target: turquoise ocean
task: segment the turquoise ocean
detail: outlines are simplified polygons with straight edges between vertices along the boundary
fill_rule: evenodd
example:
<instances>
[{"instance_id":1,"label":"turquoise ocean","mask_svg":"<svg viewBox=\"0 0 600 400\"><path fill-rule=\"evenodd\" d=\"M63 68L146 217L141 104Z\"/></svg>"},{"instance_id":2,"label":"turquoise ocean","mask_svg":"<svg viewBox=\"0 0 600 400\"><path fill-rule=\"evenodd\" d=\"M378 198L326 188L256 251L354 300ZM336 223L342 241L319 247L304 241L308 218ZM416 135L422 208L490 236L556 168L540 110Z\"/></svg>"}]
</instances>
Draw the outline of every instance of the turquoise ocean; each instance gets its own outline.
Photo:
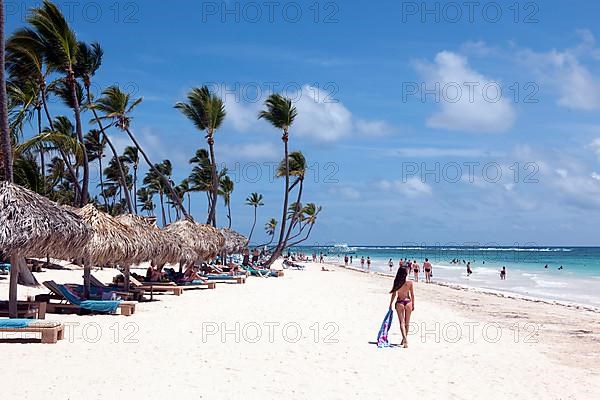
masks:
<instances>
[{"instance_id":1,"label":"turquoise ocean","mask_svg":"<svg viewBox=\"0 0 600 400\"><path fill-rule=\"evenodd\" d=\"M473 247L453 246L357 246L350 245L344 249L329 246L301 247L291 250L305 253L310 256L313 252L325 254L326 261L337 264L344 264L344 255L352 256L352 266L360 268L360 257L370 257L372 261L371 271L390 273L388 262L390 258L394 263L392 274L397 271L399 260L405 258L416 260L422 266L426 257L434 265L434 281L442 283L485 290L550 301L591 306L600 308L600 247L518 247L478 246ZM499 271L504 265L507 269L507 280L501 282ZM471 262L473 274L468 278L464 261ZM454 259L459 260L460 264L451 264Z\"/></svg>"}]
</instances>

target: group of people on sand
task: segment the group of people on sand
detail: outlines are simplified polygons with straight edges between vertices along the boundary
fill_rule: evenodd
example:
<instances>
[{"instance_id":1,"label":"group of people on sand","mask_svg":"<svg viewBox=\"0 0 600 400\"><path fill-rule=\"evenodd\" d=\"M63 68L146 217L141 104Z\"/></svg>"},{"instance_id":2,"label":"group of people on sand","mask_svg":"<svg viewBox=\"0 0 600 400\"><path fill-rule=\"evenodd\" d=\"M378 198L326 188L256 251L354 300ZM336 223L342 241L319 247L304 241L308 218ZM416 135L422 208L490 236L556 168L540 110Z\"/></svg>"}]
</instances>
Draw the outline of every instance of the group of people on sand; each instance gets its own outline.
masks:
<instances>
[{"instance_id":1,"label":"group of people on sand","mask_svg":"<svg viewBox=\"0 0 600 400\"><path fill-rule=\"evenodd\" d=\"M399 261L399 265L400 269L406 269L408 274L412 272L414 281L419 283L419 275L421 271L421 268L417 261L404 258ZM426 283L431 283L431 279L433 276L433 267L428 258L425 258L423 265L423 271L425 275L425 279ZM388 264L393 264L391 258Z\"/></svg>"}]
</instances>

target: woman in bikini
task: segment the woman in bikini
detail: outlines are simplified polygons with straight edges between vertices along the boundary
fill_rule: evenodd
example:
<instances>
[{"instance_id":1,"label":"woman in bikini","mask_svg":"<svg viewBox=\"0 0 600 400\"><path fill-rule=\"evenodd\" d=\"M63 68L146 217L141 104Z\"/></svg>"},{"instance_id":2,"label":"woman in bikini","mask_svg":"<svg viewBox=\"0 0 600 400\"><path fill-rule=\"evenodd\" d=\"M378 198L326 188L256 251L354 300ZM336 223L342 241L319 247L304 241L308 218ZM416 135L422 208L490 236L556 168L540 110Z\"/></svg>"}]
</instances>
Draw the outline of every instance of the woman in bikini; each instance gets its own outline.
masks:
<instances>
[{"instance_id":1,"label":"woman in bikini","mask_svg":"<svg viewBox=\"0 0 600 400\"><path fill-rule=\"evenodd\" d=\"M410 322L410 318L411 314L414 310L414 306L415 300L413 288L413 282L407 280L408 271L404 268L399 268L391 291L391 298L389 308L391 309L394 304L398 315L402 335L403 339L401 344L404 348L408 348L407 339L407 334Z\"/></svg>"}]
</instances>

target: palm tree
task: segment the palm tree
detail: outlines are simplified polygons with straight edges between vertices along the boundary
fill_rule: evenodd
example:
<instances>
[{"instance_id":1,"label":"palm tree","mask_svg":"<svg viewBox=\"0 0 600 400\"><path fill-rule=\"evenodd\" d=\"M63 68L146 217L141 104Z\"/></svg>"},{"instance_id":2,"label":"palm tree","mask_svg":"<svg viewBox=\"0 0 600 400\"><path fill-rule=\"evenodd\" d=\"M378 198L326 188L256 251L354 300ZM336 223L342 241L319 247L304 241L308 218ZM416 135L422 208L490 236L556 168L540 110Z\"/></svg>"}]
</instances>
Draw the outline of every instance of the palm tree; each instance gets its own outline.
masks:
<instances>
[{"instance_id":1,"label":"palm tree","mask_svg":"<svg viewBox=\"0 0 600 400\"><path fill-rule=\"evenodd\" d=\"M299 233L294 236L293 238L299 237L306 226L310 227L304 238L290 244L289 243L289 247L293 247L305 241L309 238L313 228L317 220L318 214L322 211L322 207L317 206L313 203L309 203L302 208L300 215L300 221L303 222Z\"/></svg>"},{"instance_id":2,"label":"palm tree","mask_svg":"<svg viewBox=\"0 0 600 400\"><path fill-rule=\"evenodd\" d=\"M44 46L44 57L50 70L65 73L64 82L70 90L71 98L71 104L74 113L76 125L76 132L78 140L83 147L82 158L83 176L82 180L80 204L82 206L88 203L89 167L82 129L80 103L81 97L78 96L74 66L77 64L78 44L75 33L71 28L64 16L56 5L47 0L44 0L42 6L33 8L27 20L35 29Z\"/></svg>"},{"instance_id":3,"label":"palm tree","mask_svg":"<svg viewBox=\"0 0 600 400\"><path fill-rule=\"evenodd\" d=\"M51 130L54 130L53 121L48 109L47 101L48 95L48 90L51 90L55 85L54 81L47 85L46 79L51 72L45 60L45 44L42 38L33 30L26 28L18 30L12 34L8 41L6 46L7 52L7 62L6 67L10 74L12 83L16 86L23 88L25 86L33 85L39 93L38 98L40 102L46 118ZM76 177L76 173L67 156L59 146L58 151L64 161L71 179L78 194L81 193L81 186ZM41 115L38 115L38 133L42 133L39 127L41 124Z\"/></svg>"},{"instance_id":4,"label":"palm tree","mask_svg":"<svg viewBox=\"0 0 600 400\"><path fill-rule=\"evenodd\" d=\"M209 147L210 159L212 166L212 194L211 207L207 221L216 227L216 210L219 180L217 174L217 166L214 149L214 137L215 131L219 129L226 115L225 107L223 101L215 94L211 92L207 86L199 88L194 88L187 94L188 103L178 102L174 107L178 109L200 130L206 132L205 137Z\"/></svg>"},{"instance_id":5,"label":"palm tree","mask_svg":"<svg viewBox=\"0 0 600 400\"><path fill-rule=\"evenodd\" d=\"M104 171L104 175L106 176L105 189L107 198L113 197L112 208L123 198L125 193L129 190L131 179L127 165L125 166L121 157L112 157ZM126 178L126 184L124 188L121 183L120 170L124 171ZM118 195L119 199L116 199Z\"/></svg>"},{"instance_id":6,"label":"palm tree","mask_svg":"<svg viewBox=\"0 0 600 400\"><path fill-rule=\"evenodd\" d=\"M262 244L256 247L261 247L270 245L273 242L277 228L277 224L278 224L277 220L275 218L271 218L265 225L264 228L267 235L270 236L270 241L266 243Z\"/></svg>"},{"instance_id":7,"label":"palm tree","mask_svg":"<svg viewBox=\"0 0 600 400\"><path fill-rule=\"evenodd\" d=\"M139 165L139 153L136 147L128 146L124 149L123 160L127 163L131 165L133 169L133 194L137 193L137 173ZM137 200L134 196L134 210L137 210Z\"/></svg>"},{"instance_id":8,"label":"palm tree","mask_svg":"<svg viewBox=\"0 0 600 400\"><path fill-rule=\"evenodd\" d=\"M250 243L255 227L257 220L257 208L264 205L263 200L263 195L255 192L249 195L246 199L246 205L254 207L254 218L252 227L248 239L248 243Z\"/></svg>"},{"instance_id":9,"label":"palm tree","mask_svg":"<svg viewBox=\"0 0 600 400\"><path fill-rule=\"evenodd\" d=\"M279 94L272 94L266 99L265 104L266 110L261 111L258 118L267 120L276 128L280 129L283 133L282 138L284 145L284 168L285 184L284 199L279 239L277 246L271 257L267 263L269 267L280 255L283 250L286 222L286 215L288 208L289 190L290 186L289 181L289 168L288 147L289 129L297 116L297 111L291 100Z\"/></svg>"},{"instance_id":10,"label":"palm tree","mask_svg":"<svg viewBox=\"0 0 600 400\"><path fill-rule=\"evenodd\" d=\"M167 189L165 185L165 181L163 178L166 174L170 174L169 170L171 167L170 161L166 160L161 164L157 164L154 168L147 172L143 182L150 194L158 193L159 195L162 217L163 226L166 226L166 214L164 204L164 196Z\"/></svg>"},{"instance_id":11,"label":"palm tree","mask_svg":"<svg viewBox=\"0 0 600 400\"><path fill-rule=\"evenodd\" d=\"M229 176L225 175L220 180L220 193L223 197L225 205L228 210L227 219L228 217L228 228L230 229L232 224L231 207L231 195L234 189L234 184L233 180L231 180Z\"/></svg>"},{"instance_id":12,"label":"palm tree","mask_svg":"<svg viewBox=\"0 0 600 400\"><path fill-rule=\"evenodd\" d=\"M304 155L299 151L294 151L289 154L288 160L289 176L293 176L297 178L288 190L292 191L295 186L298 185L297 201L290 207L292 209L290 222L282 247L284 249L294 227L298 221L300 213L302 209L301 200L303 192L303 186L306 169L306 161ZM277 169L277 176L284 176L285 172L285 162L282 160Z\"/></svg>"},{"instance_id":13,"label":"palm tree","mask_svg":"<svg viewBox=\"0 0 600 400\"><path fill-rule=\"evenodd\" d=\"M103 196L105 209L108 210L108 205L104 190L103 170L102 161L106 144L106 136L101 134L98 130L93 129L88 132L84 138L88 155L88 160L91 162L98 160L99 168L99 176L102 198Z\"/></svg>"},{"instance_id":14,"label":"palm tree","mask_svg":"<svg viewBox=\"0 0 600 400\"><path fill-rule=\"evenodd\" d=\"M129 115L135 107L141 103L142 99L137 99L132 102L130 100L130 94L120 90L118 86L112 86L103 91L102 96L92 107L105 114L99 118L102 120L110 120L112 125L127 133L129 137L150 168L163 183L165 188L172 194L177 203L178 208L187 219L192 219L179 200L170 182L156 167L151 161L140 145L130 129L130 125L132 117Z\"/></svg>"},{"instance_id":15,"label":"palm tree","mask_svg":"<svg viewBox=\"0 0 600 400\"><path fill-rule=\"evenodd\" d=\"M111 150L113 157L118 158L117 151L109 137L106 133L103 125L97 114L96 110L93 106L93 96L91 92L91 80L102 64L103 50L98 42L88 45L84 42L78 42L78 52L77 63L75 66L75 75L83 81L83 87L85 91L87 100L86 107L92 111L96 123L106 142ZM120 163L118 165L119 181L123 188L127 207L130 213L135 213L137 209L133 207L130 194L127 188L127 181L125 173Z\"/></svg>"},{"instance_id":16,"label":"palm tree","mask_svg":"<svg viewBox=\"0 0 600 400\"><path fill-rule=\"evenodd\" d=\"M0 0L0 89L0 131L1 151L4 179L9 182L13 182L13 167L12 150L11 135L9 130L8 117L8 101L6 87L5 64L5 43L4 32L5 28L4 5L4 1ZM16 291L10 290L10 317L17 318L16 297ZM12 281L11 283L11 289L13 289Z\"/></svg>"},{"instance_id":17,"label":"palm tree","mask_svg":"<svg viewBox=\"0 0 600 400\"><path fill-rule=\"evenodd\" d=\"M207 219L210 214L210 210L212 209L212 165L210 161L210 157L207 150L203 149L196 150L195 156L189 160L190 164L195 164L190 175L187 179L190 185L190 190L196 192L205 192L207 199Z\"/></svg>"},{"instance_id":18,"label":"palm tree","mask_svg":"<svg viewBox=\"0 0 600 400\"><path fill-rule=\"evenodd\" d=\"M146 211L149 216L153 216L155 207L154 203L152 199L153 195L151 191L147 188L140 188L137 193L137 200L141 206L139 211Z\"/></svg>"},{"instance_id":19,"label":"palm tree","mask_svg":"<svg viewBox=\"0 0 600 400\"><path fill-rule=\"evenodd\" d=\"M188 213L191 213L191 197L190 193L192 192L192 187L191 187L189 179L185 179L176 187L176 191L180 194L181 199L182 198L187 195L188 203Z\"/></svg>"}]
</instances>

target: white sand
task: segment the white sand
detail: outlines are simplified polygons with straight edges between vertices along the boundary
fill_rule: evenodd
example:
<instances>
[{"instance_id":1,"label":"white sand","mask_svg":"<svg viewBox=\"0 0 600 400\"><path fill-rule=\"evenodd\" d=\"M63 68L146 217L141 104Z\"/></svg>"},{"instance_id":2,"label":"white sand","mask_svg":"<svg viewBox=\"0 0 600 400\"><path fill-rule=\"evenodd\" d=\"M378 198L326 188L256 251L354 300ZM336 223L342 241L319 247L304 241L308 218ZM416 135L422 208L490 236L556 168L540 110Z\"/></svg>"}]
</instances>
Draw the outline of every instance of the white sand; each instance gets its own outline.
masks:
<instances>
[{"instance_id":1,"label":"white sand","mask_svg":"<svg viewBox=\"0 0 600 400\"><path fill-rule=\"evenodd\" d=\"M416 395L422 399L600 399L599 359L600 355L600 315L590 312L421 284L416 285L416 310L413 316L414 326L432 331L426 338L420 332L410 335L409 348L377 349L373 342L386 311L389 298L390 279L336 268L334 272L320 272L320 266L310 265L306 271L287 270L284 278L249 278L247 285L218 285L217 289L187 292L181 297L163 295L158 302L139 304L133 317L108 316L47 315L47 319L56 319L72 325L65 340L55 345L0 343L3 366L0 399L105 399L109 398L180 399L230 399L234 397L272 399L389 399ZM51 279L61 282L79 282L82 271L47 271L36 275L40 281ZM537 332L527 344L525 323L535 324ZM400 343L399 328L396 319L390 336L393 343ZM107 282L116 271L105 270L94 273ZM0 298L7 299L8 281L0 281ZM20 298L34 291L20 286ZM516 341L514 326L518 323L523 328ZM219 329L217 334L202 336L211 329ZM301 329L301 336L295 342L297 327ZM222 337L223 326L231 331ZM257 338L257 326L262 330L262 336ZM469 323L477 324L470 334ZM269 338L269 323L274 333ZM282 330L286 323L288 338Z\"/></svg>"}]
</instances>

